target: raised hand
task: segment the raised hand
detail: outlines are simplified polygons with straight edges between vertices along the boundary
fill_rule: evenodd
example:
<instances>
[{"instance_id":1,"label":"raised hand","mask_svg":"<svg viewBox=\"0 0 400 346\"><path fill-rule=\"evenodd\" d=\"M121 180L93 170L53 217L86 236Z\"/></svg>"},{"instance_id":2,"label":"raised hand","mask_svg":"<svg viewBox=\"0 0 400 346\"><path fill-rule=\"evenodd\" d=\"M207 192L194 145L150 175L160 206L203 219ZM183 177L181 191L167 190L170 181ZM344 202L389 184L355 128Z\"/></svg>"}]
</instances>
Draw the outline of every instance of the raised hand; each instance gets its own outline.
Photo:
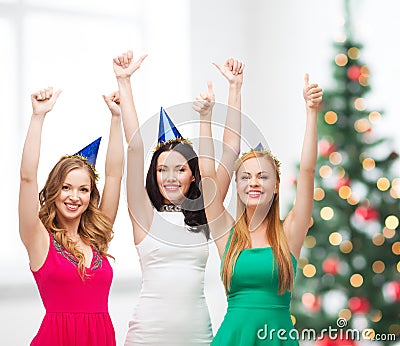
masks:
<instances>
[{"instance_id":1,"label":"raised hand","mask_svg":"<svg viewBox=\"0 0 400 346\"><path fill-rule=\"evenodd\" d=\"M207 84L208 88L208 93L203 93L205 92L200 93L199 96L196 97L194 102L192 108L200 114L200 116L210 115L215 102L215 95L213 90L212 83L210 80Z\"/></svg>"},{"instance_id":2,"label":"raised hand","mask_svg":"<svg viewBox=\"0 0 400 346\"><path fill-rule=\"evenodd\" d=\"M141 64L147 56L147 54L141 56L139 59L135 60L133 58L133 52L131 51L127 51L127 52L113 59L113 66L115 74L117 78L126 78L131 76L136 70L140 68Z\"/></svg>"},{"instance_id":3,"label":"raised hand","mask_svg":"<svg viewBox=\"0 0 400 346\"><path fill-rule=\"evenodd\" d=\"M31 95L31 99L33 112L34 115L44 115L51 111L59 96L62 90L58 90L54 95L53 92L53 88L51 87L47 87L49 88L42 89L36 92Z\"/></svg>"},{"instance_id":4,"label":"raised hand","mask_svg":"<svg viewBox=\"0 0 400 346\"><path fill-rule=\"evenodd\" d=\"M311 109L317 110L319 106L322 101L322 97L323 93L322 88L317 85L319 84L313 83L314 84L309 84L309 75L310 74L306 73L304 78L305 84L303 90L303 96L306 103L306 108Z\"/></svg>"},{"instance_id":5,"label":"raised hand","mask_svg":"<svg viewBox=\"0 0 400 346\"><path fill-rule=\"evenodd\" d=\"M244 63L243 63L236 59L232 58L228 58L223 66L215 62L212 62L213 65L217 67L217 68L221 73L228 81L231 84L237 84L241 85L243 81L243 71L245 66Z\"/></svg>"},{"instance_id":6,"label":"raised hand","mask_svg":"<svg viewBox=\"0 0 400 346\"><path fill-rule=\"evenodd\" d=\"M120 100L119 93L118 91L114 91L114 92L107 96L108 95L102 95L104 100L108 107L110 111L113 116L120 116L121 113L119 105L120 105Z\"/></svg>"}]
</instances>

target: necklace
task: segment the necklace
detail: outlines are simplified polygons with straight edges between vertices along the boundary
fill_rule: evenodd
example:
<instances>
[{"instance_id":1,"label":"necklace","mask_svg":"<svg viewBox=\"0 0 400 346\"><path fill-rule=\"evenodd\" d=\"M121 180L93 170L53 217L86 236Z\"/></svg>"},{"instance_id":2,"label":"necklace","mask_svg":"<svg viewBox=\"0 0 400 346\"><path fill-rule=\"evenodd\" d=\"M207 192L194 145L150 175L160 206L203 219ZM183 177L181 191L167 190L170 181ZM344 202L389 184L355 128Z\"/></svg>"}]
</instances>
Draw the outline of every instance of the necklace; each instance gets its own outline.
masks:
<instances>
[{"instance_id":1,"label":"necklace","mask_svg":"<svg viewBox=\"0 0 400 346\"><path fill-rule=\"evenodd\" d=\"M182 211L182 207L179 205L169 204L165 204L161 206L160 211L165 212L178 212Z\"/></svg>"}]
</instances>

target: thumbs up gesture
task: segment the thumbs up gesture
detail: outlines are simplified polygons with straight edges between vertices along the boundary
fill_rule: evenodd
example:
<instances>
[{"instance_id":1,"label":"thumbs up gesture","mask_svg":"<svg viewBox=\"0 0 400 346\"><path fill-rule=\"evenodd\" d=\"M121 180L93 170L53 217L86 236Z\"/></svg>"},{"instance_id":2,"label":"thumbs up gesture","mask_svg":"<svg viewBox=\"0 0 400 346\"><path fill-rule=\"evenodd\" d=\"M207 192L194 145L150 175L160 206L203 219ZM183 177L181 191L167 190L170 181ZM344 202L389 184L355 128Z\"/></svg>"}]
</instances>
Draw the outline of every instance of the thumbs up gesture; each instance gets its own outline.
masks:
<instances>
[{"instance_id":1,"label":"thumbs up gesture","mask_svg":"<svg viewBox=\"0 0 400 346\"><path fill-rule=\"evenodd\" d=\"M192 106L194 110L198 112L201 116L209 115L212 111L215 101L215 97L212 85L212 82L209 81L207 84L208 86L208 93L203 92L198 95L195 99Z\"/></svg>"},{"instance_id":2,"label":"thumbs up gesture","mask_svg":"<svg viewBox=\"0 0 400 346\"><path fill-rule=\"evenodd\" d=\"M308 73L306 73L304 78L305 84L303 90L303 96L306 103L306 107L309 109L318 109L319 106L322 101L322 97L323 93L322 88L317 85L319 84L313 83L314 84L309 84L309 77Z\"/></svg>"}]
</instances>

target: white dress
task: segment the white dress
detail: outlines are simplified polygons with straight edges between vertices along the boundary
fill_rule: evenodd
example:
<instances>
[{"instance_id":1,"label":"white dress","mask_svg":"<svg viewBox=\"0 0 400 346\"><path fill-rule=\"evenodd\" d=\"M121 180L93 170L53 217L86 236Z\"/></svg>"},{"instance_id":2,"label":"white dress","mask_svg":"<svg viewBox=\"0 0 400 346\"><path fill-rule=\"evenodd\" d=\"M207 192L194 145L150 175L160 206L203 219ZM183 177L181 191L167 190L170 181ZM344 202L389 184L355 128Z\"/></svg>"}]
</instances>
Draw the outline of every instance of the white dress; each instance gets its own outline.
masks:
<instances>
[{"instance_id":1,"label":"white dress","mask_svg":"<svg viewBox=\"0 0 400 346\"><path fill-rule=\"evenodd\" d=\"M212 340L212 332L209 314L204 292L204 283L205 269L209 252L207 239L203 233L190 232L184 222L184 215L180 212L159 212L155 210L152 224L148 235L136 247L139 255L142 272L142 286L138 303L134 311L125 342L125 346L144 345L170 345L178 346L201 345L209 345Z\"/></svg>"}]
</instances>

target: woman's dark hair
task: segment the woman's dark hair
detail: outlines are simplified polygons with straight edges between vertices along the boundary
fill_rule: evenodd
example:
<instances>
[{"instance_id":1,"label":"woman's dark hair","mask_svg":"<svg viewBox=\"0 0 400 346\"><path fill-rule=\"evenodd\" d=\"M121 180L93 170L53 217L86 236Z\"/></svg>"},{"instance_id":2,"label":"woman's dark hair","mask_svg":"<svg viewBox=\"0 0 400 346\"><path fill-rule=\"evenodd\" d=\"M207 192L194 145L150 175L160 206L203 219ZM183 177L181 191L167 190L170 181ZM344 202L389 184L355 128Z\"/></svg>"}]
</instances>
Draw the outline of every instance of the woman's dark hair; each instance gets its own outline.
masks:
<instances>
[{"instance_id":1,"label":"woman's dark hair","mask_svg":"<svg viewBox=\"0 0 400 346\"><path fill-rule=\"evenodd\" d=\"M173 142L164 145L155 151L152 157L146 179L146 190L151 201L156 210L161 211L161 209L164 204L164 198L159 190L157 182L157 162L160 155L164 152L173 150L181 154L187 161L190 169L195 179L191 184L185 199L181 206L185 218L184 221L189 226L189 230L196 233L203 232L208 240L210 233L206 217L203 198L201 190L201 177L199 167L198 158L193 148L190 144L183 142Z\"/></svg>"}]
</instances>

